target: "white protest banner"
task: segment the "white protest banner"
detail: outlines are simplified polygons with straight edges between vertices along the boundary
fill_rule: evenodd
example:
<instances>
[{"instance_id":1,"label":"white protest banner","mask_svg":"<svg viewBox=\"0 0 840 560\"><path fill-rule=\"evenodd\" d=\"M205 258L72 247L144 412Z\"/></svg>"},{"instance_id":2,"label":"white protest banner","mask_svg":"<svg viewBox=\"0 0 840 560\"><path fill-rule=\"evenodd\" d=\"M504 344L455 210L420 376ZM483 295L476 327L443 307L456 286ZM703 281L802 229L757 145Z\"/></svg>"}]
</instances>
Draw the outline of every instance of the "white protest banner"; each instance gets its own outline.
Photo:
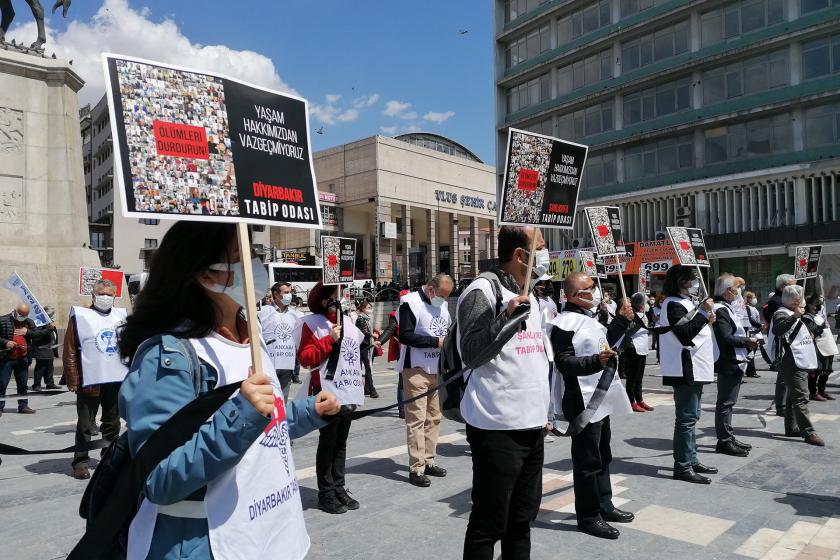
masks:
<instances>
[{"instance_id":1,"label":"white protest banner","mask_svg":"<svg viewBox=\"0 0 840 560\"><path fill-rule=\"evenodd\" d=\"M795 252L795 269L794 274L796 280L816 278L821 254L821 245L814 246L804 246L796 247Z\"/></svg>"},{"instance_id":2,"label":"white protest banner","mask_svg":"<svg viewBox=\"0 0 840 560\"><path fill-rule=\"evenodd\" d=\"M321 215L311 155L307 100L292 95L270 90L219 75L126 56L103 54L111 125L114 132L114 174L123 190L122 212L126 217L176 219L315 228L321 228Z\"/></svg>"},{"instance_id":3,"label":"white protest banner","mask_svg":"<svg viewBox=\"0 0 840 560\"><path fill-rule=\"evenodd\" d=\"M29 305L30 311L28 317L34 321L37 326L43 326L52 322L51 320L37 299L17 272L13 272L6 280L4 286L7 289L18 295L23 303Z\"/></svg>"},{"instance_id":4,"label":"white protest banner","mask_svg":"<svg viewBox=\"0 0 840 560\"><path fill-rule=\"evenodd\" d=\"M596 263L594 251L580 250L579 255L582 271L593 279L598 278L598 267Z\"/></svg>"},{"instance_id":5,"label":"white protest banner","mask_svg":"<svg viewBox=\"0 0 840 560\"><path fill-rule=\"evenodd\" d=\"M587 146L521 130L510 128L509 132L499 214L499 225L534 226L573 229L583 170L588 151Z\"/></svg>"},{"instance_id":6,"label":"white protest banner","mask_svg":"<svg viewBox=\"0 0 840 560\"><path fill-rule=\"evenodd\" d=\"M79 274L79 296L87 296L91 294L96 283L101 280L110 280L116 287L116 298L121 298L123 289L124 277L124 273L118 270L87 267L81 267Z\"/></svg>"},{"instance_id":7,"label":"white protest banner","mask_svg":"<svg viewBox=\"0 0 840 560\"><path fill-rule=\"evenodd\" d=\"M323 285L351 284L354 280L356 245L356 239L330 236L321 236L321 250L323 273Z\"/></svg>"}]
</instances>

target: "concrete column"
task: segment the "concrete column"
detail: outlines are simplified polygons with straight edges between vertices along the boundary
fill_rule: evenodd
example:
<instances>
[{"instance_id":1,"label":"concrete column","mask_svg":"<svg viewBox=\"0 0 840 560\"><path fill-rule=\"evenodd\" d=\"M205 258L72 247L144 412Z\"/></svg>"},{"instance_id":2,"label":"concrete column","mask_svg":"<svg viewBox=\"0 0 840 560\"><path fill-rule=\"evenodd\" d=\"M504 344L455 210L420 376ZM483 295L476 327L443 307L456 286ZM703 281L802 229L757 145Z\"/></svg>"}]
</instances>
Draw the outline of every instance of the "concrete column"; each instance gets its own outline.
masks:
<instances>
[{"instance_id":1,"label":"concrete column","mask_svg":"<svg viewBox=\"0 0 840 560\"><path fill-rule=\"evenodd\" d=\"M697 86L691 88L692 96L692 108L699 108L704 106L702 82L702 74L699 70L695 70L692 74L691 79L692 84L697 84Z\"/></svg>"},{"instance_id":2,"label":"concrete column","mask_svg":"<svg viewBox=\"0 0 840 560\"><path fill-rule=\"evenodd\" d=\"M689 40L689 46L690 52L697 52L701 47L702 42L701 37L701 21L699 12L696 11L691 14L689 22L689 31L690 35Z\"/></svg>"},{"instance_id":3,"label":"concrete column","mask_svg":"<svg viewBox=\"0 0 840 560\"><path fill-rule=\"evenodd\" d=\"M450 273L456 280L460 277L459 249L459 232L458 213L450 213L450 222L452 242L450 248Z\"/></svg>"},{"instance_id":4,"label":"concrete column","mask_svg":"<svg viewBox=\"0 0 840 560\"><path fill-rule=\"evenodd\" d=\"M489 218L489 251L488 258L493 259L498 258L498 229L494 218Z\"/></svg>"},{"instance_id":5,"label":"concrete column","mask_svg":"<svg viewBox=\"0 0 840 560\"><path fill-rule=\"evenodd\" d=\"M806 180L801 177L794 178L793 201L793 206L795 210L795 224L805 224L808 220L808 207L806 194L806 190L808 187Z\"/></svg>"},{"instance_id":6,"label":"concrete column","mask_svg":"<svg viewBox=\"0 0 840 560\"><path fill-rule=\"evenodd\" d=\"M400 238L402 242L402 255L397 257L400 267L400 281L411 284L410 273L410 249L412 244L411 227L411 207L406 204L401 205L402 231Z\"/></svg>"},{"instance_id":7,"label":"concrete column","mask_svg":"<svg viewBox=\"0 0 840 560\"><path fill-rule=\"evenodd\" d=\"M391 239L386 239L380 235L380 225L376 224L376 228L375 232L378 239L378 247L374 265L376 268L374 274L375 282L387 282L393 279L393 275L388 273L392 262L392 256L395 244L395 240ZM377 214L379 223L394 222L390 203L384 203L378 202Z\"/></svg>"},{"instance_id":8,"label":"concrete column","mask_svg":"<svg viewBox=\"0 0 840 560\"><path fill-rule=\"evenodd\" d=\"M805 149L805 138L804 115L804 111L800 106L791 110L792 122L793 146L794 151L801 151Z\"/></svg>"},{"instance_id":9,"label":"concrete column","mask_svg":"<svg viewBox=\"0 0 840 560\"><path fill-rule=\"evenodd\" d=\"M469 219L470 243L471 259L471 273L472 277L477 277L478 273L479 245L478 240L479 234L478 219L471 216Z\"/></svg>"},{"instance_id":10,"label":"concrete column","mask_svg":"<svg viewBox=\"0 0 840 560\"><path fill-rule=\"evenodd\" d=\"M429 277L433 276L439 272L439 259L437 229L438 210L426 210L427 226L427 234L428 248L426 256L426 270Z\"/></svg>"},{"instance_id":11,"label":"concrete column","mask_svg":"<svg viewBox=\"0 0 840 560\"><path fill-rule=\"evenodd\" d=\"M796 42L790 43L789 52L789 65L790 71L789 82L791 86L800 84L802 80L802 68L801 59L802 51L800 43Z\"/></svg>"}]
</instances>

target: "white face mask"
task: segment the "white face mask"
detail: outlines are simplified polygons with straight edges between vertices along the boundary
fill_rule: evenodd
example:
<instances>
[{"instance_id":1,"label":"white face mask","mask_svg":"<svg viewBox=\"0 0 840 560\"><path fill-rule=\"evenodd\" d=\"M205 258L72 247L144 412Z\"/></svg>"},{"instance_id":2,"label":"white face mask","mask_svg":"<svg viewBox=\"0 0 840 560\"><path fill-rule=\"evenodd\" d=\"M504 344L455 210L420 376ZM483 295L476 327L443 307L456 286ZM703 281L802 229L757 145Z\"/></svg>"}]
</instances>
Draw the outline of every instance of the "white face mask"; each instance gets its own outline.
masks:
<instances>
[{"instance_id":1,"label":"white face mask","mask_svg":"<svg viewBox=\"0 0 840 560\"><path fill-rule=\"evenodd\" d=\"M244 276L241 262L227 264L225 263L219 263L208 266L208 270L214 271L229 272L232 277L232 286L226 286L214 283L212 284L201 284L204 288L212 292L226 295L240 306L244 308L247 304L245 299L244 286ZM252 261L252 271L254 279L254 288L255 298L258 300L267 288L269 281L266 267L256 259Z\"/></svg>"},{"instance_id":2,"label":"white face mask","mask_svg":"<svg viewBox=\"0 0 840 560\"><path fill-rule=\"evenodd\" d=\"M114 296L106 295L94 295L93 300L93 306L98 310L104 312L110 311L113 306L114 300Z\"/></svg>"},{"instance_id":3,"label":"white face mask","mask_svg":"<svg viewBox=\"0 0 840 560\"><path fill-rule=\"evenodd\" d=\"M700 281L696 278L692 280L688 290L691 295L698 295L700 291Z\"/></svg>"},{"instance_id":4,"label":"white face mask","mask_svg":"<svg viewBox=\"0 0 840 560\"><path fill-rule=\"evenodd\" d=\"M757 299L753 298L752 297L749 301L749 304L753 306L757 305Z\"/></svg>"},{"instance_id":5,"label":"white face mask","mask_svg":"<svg viewBox=\"0 0 840 560\"><path fill-rule=\"evenodd\" d=\"M650 310L650 306L649 304L645 304L643 310L644 313L648 313Z\"/></svg>"},{"instance_id":6,"label":"white face mask","mask_svg":"<svg viewBox=\"0 0 840 560\"><path fill-rule=\"evenodd\" d=\"M430 299L432 305L439 308L443 306L446 302L445 298L439 296L435 296Z\"/></svg>"},{"instance_id":7,"label":"white face mask","mask_svg":"<svg viewBox=\"0 0 840 560\"><path fill-rule=\"evenodd\" d=\"M26 318L25 316L14 310L13 315L14 319L19 322L23 322Z\"/></svg>"},{"instance_id":8,"label":"white face mask","mask_svg":"<svg viewBox=\"0 0 840 560\"><path fill-rule=\"evenodd\" d=\"M534 261L532 271L532 275L538 278L547 274L550 266L550 255L548 249L544 248L536 251L534 255ZM526 254L530 251L524 250ZM527 261L525 265L527 268Z\"/></svg>"},{"instance_id":9,"label":"white face mask","mask_svg":"<svg viewBox=\"0 0 840 560\"><path fill-rule=\"evenodd\" d=\"M281 302L284 306L288 306L292 303L293 296L290 292L286 294L282 294L281 297Z\"/></svg>"}]
</instances>

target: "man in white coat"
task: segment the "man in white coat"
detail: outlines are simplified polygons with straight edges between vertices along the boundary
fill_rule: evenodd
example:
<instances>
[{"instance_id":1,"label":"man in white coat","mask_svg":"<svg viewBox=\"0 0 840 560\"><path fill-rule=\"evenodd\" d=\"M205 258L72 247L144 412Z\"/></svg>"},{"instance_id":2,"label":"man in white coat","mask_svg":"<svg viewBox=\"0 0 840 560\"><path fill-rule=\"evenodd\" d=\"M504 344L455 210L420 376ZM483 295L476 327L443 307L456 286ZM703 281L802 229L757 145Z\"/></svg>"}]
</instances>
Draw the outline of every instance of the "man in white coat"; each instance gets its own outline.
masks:
<instances>
[{"instance_id":1,"label":"man in white coat","mask_svg":"<svg viewBox=\"0 0 840 560\"><path fill-rule=\"evenodd\" d=\"M284 396L284 400L288 400L290 386L293 378L296 363L297 349L300 339L300 329L302 321L302 315L291 306L293 295L292 285L288 282L282 283L278 282L271 287L271 304L263 306L258 315L264 339Z\"/></svg>"},{"instance_id":2,"label":"man in white coat","mask_svg":"<svg viewBox=\"0 0 840 560\"><path fill-rule=\"evenodd\" d=\"M610 444L610 414L631 414L631 405L617 373L617 354L611 348L620 342L631 326L634 314L627 298L607 329L592 316L598 308L600 296L591 277L580 271L566 277L564 289L568 299L560 315L552 321L551 339L556 369L563 379L562 407L564 416L570 423L574 487L578 530L600 538L617 539L620 532L606 522L628 523L634 519L634 514L617 509L613 506L609 467L612 458Z\"/></svg>"}]
</instances>

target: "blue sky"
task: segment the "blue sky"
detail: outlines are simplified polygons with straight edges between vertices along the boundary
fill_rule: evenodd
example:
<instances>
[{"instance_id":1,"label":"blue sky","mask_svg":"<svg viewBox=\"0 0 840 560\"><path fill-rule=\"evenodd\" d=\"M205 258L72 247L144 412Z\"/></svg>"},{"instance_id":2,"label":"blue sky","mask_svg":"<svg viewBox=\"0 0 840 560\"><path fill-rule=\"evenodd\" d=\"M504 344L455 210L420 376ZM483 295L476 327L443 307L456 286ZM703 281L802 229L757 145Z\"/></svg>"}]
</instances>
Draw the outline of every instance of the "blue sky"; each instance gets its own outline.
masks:
<instances>
[{"instance_id":1,"label":"blue sky","mask_svg":"<svg viewBox=\"0 0 840 560\"><path fill-rule=\"evenodd\" d=\"M81 95L84 102L102 95L98 51L106 50L200 67L277 87L287 85L311 101L313 131L324 126L324 135L313 134L313 149L321 149L376 134L392 134L417 129L443 134L467 146L487 163L494 164L494 144L492 3L487 0L328 0L228 1L99 0L73 3L68 21L54 14L48 21L51 43L46 50L74 60L74 65L91 86ZM18 9L17 36L30 43L29 10ZM122 17L127 1L132 17ZM256 57L241 51L253 51L268 58Z\"/></svg>"}]
</instances>

